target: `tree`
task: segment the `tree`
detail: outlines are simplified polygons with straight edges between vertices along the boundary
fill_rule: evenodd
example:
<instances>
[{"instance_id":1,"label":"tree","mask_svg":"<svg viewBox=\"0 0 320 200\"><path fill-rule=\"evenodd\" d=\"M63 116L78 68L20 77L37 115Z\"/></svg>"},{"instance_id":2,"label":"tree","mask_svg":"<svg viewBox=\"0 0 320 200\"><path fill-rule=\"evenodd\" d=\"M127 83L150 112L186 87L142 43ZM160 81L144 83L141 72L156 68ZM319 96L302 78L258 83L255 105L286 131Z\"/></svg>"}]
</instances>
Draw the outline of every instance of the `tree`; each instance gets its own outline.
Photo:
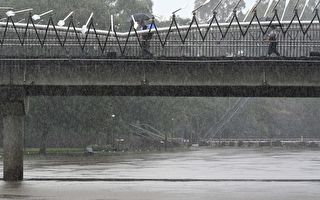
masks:
<instances>
[{"instance_id":1,"label":"tree","mask_svg":"<svg viewBox=\"0 0 320 200\"><path fill-rule=\"evenodd\" d=\"M141 13L152 14L153 1L149 0L107 0L106 2L108 9L108 15L114 15L115 19L115 26L120 30L125 30L127 31L130 26L131 15L137 13Z\"/></svg>"},{"instance_id":2,"label":"tree","mask_svg":"<svg viewBox=\"0 0 320 200\"><path fill-rule=\"evenodd\" d=\"M225 22L228 17L232 11L232 10L238 1L236 0L226 0L217 8L217 17L219 20L219 22ZM302 10L307 1L307 6L304 13L305 14L301 17L305 20L311 20L314 15L314 11L315 5L319 2L316 0L301 0L297 6L298 14L300 18ZM284 11L286 1L290 2L289 3L284 16L283 20L291 20L294 14L294 8L298 0L286 0L284 1L280 1L276 8L278 12L279 17L281 18ZM270 18L274 15L273 9L276 5L278 1L274 0L262 0L257 8L257 14L260 19L264 19L264 15L268 6L269 2L272 1L269 11L266 13L266 17ZM197 12L197 15L202 22L208 22L212 16L212 10L217 4L220 0L213 0L206 5ZM243 0L239 5L237 10L239 11L243 9L247 6ZM195 8L202 4L206 0L195 0ZM246 13L239 12L240 20L243 20ZM247 21L250 20L253 15L253 12L250 12ZM251 8L245 8L250 11Z\"/></svg>"},{"instance_id":3,"label":"tree","mask_svg":"<svg viewBox=\"0 0 320 200\"><path fill-rule=\"evenodd\" d=\"M258 6L256 10L257 10L257 14L260 19L264 19L264 17L268 17L269 18L273 17L274 13L273 7L274 9L278 1L274 0L262 0ZM294 9L296 5L297 1L297 0L286 0L284 1L280 1L276 8L276 10L277 10L280 20L282 16L285 8L285 5L286 1L290 2L289 3L284 16L283 20L291 20L294 15ZM307 1L309 2L308 3L304 13L303 18L305 20L311 20L311 19L314 15L313 11L315 6L318 1L316 0L303 0L298 2L300 3L297 5L297 9L299 17L300 17L302 10L306 2ZM266 12L269 2L272 2L270 8L266 14ZM248 20L252 18L251 18L253 14L252 12L249 16Z\"/></svg>"},{"instance_id":4,"label":"tree","mask_svg":"<svg viewBox=\"0 0 320 200\"><path fill-rule=\"evenodd\" d=\"M224 1L223 1L216 11L217 11L217 18L219 22L225 22L229 16L233 11L238 2L238 0L226 0ZM199 18L201 22L207 22L212 18L213 14L212 9L218 4L219 0L211 0L211 1L200 9L197 13L197 17ZM195 3L195 8L196 8L203 4L206 0L196 0ZM243 1L241 1L237 9L237 11L241 11L245 6L245 2Z\"/></svg>"},{"instance_id":5,"label":"tree","mask_svg":"<svg viewBox=\"0 0 320 200\"><path fill-rule=\"evenodd\" d=\"M17 9L17 10L25 8L32 8L34 9L32 13L41 13L50 10L54 10L53 16L56 23L58 20L63 19L69 12L74 11L73 15L75 24L80 27L85 24L91 12L95 13L94 14L94 21L96 26L100 29L108 29L110 25L110 15L114 15L115 19L116 27L123 30L128 30L128 27L130 16L135 13L152 13L152 8L153 4L151 0L84 0L31 0L27 1L15 0L0 0L0 4L4 6L11 6ZM23 14L18 15L20 16L15 16L15 18L20 19L29 15Z\"/></svg>"}]
</instances>

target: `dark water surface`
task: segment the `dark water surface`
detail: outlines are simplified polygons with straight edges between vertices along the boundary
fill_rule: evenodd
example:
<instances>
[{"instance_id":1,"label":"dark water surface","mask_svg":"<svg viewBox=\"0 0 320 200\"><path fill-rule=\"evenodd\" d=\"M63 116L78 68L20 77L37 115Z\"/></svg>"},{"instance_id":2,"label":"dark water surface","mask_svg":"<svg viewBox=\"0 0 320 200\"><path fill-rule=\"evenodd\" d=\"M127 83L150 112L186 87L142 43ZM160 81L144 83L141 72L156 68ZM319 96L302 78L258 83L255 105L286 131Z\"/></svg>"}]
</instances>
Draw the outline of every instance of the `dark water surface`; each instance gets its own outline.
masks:
<instances>
[{"instance_id":1,"label":"dark water surface","mask_svg":"<svg viewBox=\"0 0 320 200\"><path fill-rule=\"evenodd\" d=\"M0 180L0 199L124 199L170 199L174 200L179 199L275 199L289 200L294 199L320 199L320 151L257 150L221 149L204 150L170 153L134 154L110 156L42 158L27 158L25 162L25 175L26 181L19 183L6 183ZM67 178L74 179L71 181L58 181ZM31 179L47 179L44 181L35 181ZM0 176L2 176L2 162L0 168ZM174 183L169 180L180 180ZM82 182L78 179L88 179ZM146 181L138 181L142 178Z\"/></svg>"}]
</instances>

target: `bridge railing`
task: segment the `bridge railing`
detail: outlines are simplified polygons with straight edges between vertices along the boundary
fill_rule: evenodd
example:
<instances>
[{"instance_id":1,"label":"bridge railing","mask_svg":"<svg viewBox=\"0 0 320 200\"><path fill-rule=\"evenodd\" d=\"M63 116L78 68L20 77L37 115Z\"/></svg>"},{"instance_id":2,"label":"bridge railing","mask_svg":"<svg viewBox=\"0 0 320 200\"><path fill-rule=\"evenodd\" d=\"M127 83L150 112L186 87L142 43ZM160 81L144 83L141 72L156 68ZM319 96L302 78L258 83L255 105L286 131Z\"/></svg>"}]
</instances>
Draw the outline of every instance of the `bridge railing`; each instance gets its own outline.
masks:
<instances>
[{"instance_id":1,"label":"bridge railing","mask_svg":"<svg viewBox=\"0 0 320 200\"><path fill-rule=\"evenodd\" d=\"M290 57L309 57L312 52L320 52L320 19L317 10L311 21L300 21L297 10L291 21L280 21L276 11L273 17L270 21L260 21L256 12L249 22L240 22L236 14L233 17L229 23L219 23L215 13L209 24L199 24L195 15L189 25L183 26L178 26L174 15L170 27L160 28L155 24L152 28L145 30L135 30L133 26L129 27L129 31L125 33L110 30L99 30L94 27L94 22L92 19L86 33L82 33L80 28L75 27L72 18L67 27L61 27L55 26L51 17L46 25L41 25L35 24L30 15L27 23L15 23L13 17L8 17L6 22L0 22L0 56L17 58L26 57L37 57L53 58L66 57L89 58L104 57L108 58L121 57L139 58L144 56L142 51L144 42L142 36L145 34L152 34L152 38L146 42L150 47L149 51L156 57L188 57L192 58L199 57L211 58L220 57L263 57L267 55L268 47L270 43L266 38L271 29L271 26L275 26L276 30L279 34L278 41L278 50L281 56Z\"/></svg>"}]
</instances>

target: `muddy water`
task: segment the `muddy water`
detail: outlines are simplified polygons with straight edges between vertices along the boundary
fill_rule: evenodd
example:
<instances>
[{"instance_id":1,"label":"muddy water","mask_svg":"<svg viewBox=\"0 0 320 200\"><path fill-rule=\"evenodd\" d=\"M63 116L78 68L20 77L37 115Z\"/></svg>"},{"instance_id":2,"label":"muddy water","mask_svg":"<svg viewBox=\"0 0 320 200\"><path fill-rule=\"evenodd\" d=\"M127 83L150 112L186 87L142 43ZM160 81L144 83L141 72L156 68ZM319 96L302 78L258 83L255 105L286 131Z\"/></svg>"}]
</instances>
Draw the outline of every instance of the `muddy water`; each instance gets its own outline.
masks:
<instances>
[{"instance_id":1,"label":"muddy water","mask_svg":"<svg viewBox=\"0 0 320 200\"><path fill-rule=\"evenodd\" d=\"M186 152L170 153L134 154L116 156L70 157L26 159L25 164L25 178L28 180L21 183L10 183L0 182L0 199L135 199L239 199L318 199L320 195L320 170L320 151L253 150L220 149L218 150L202 150ZM56 181L64 178L81 179L90 179L90 181ZM57 180L41 181L33 181L29 179L44 179L56 179ZM93 181L92 179L102 179L106 181ZM180 180L177 182L170 182L170 180ZM183 182L191 179L196 181ZM0 168L2 177L2 162ZM124 179L131 181L120 181ZM147 181L137 181L143 179Z\"/></svg>"}]
</instances>

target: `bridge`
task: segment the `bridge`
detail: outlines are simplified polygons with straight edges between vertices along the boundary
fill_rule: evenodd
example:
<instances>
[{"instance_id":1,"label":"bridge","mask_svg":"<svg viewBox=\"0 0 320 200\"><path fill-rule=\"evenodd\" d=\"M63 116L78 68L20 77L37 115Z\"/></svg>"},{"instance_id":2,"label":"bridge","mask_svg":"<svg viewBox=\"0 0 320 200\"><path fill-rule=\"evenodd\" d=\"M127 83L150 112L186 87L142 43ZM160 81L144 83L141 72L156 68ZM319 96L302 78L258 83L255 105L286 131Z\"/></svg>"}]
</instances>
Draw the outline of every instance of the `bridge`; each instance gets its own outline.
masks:
<instances>
[{"instance_id":1,"label":"bridge","mask_svg":"<svg viewBox=\"0 0 320 200\"><path fill-rule=\"evenodd\" d=\"M91 19L86 30L76 27L71 18L67 26L57 26L51 16L46 25L36 24L30 14L26 23L17 23L11 15L4 21L0 22L0 111L3 118L4 146L4 180L23 180L23 144L24 116L28 109L28 96L35 96L196 96L271 97L320 97L320 61L319 57L320 47L320 20L317 9L311 21L301 21L297 11L291 21L280 21L277 11L269 21L261 21L255 11L251 20L241 23L235 11L230 22L222 23L218 21L215 13L208 24L200 24L194 14L190 24L185 26L179 26L174 15L170 27L160 28L153 22L153 26L147 30L138 30L132 25L127 32L117 32L111 25L109 30L98 30L94 25L95 20ZM278 47L281 57L267 57L269 42L265 40L272 26L276 26L279 33ZM145 42L149 43L152 56L143 54ZM152 37L149 41L144 41L142 36L150 33Z\"/></svg>"},{"instance_id":2,"label":"bridge","mask_svg":"<svg viewBox=\"0 0 320 200\"><path fill-rule=\"evenodd\" d=\"M169 27L162 28L158 27L153 18L152 25L146 30L136 30L133 24L130 26L128 32L118 32L110 25L109 30L102 30L96 29L95 24L92 18L86 29L76 27L71 17L68 26L61 26L55 25L54 21L51 17L46 25L42 25L35 23L30 13L27 23L15 23L13 17L8 17L6 22L0 22L0 31L1 57L6 58L66 58L84 58L91 59L95 58L104 59L116 58L135 59L142 57L141 52L143 40L141 36L145 34L152 34L152 38L149 40L150 46L150 50L153 54L154 59L164 58L169 59L210 59L225 57L232 57L237 58L241 57L258 58L267 56L267 51L269 43L265 38L273 25L277 27L279 33L279 52L282 57L291 58L309 57L313 54L319 56L320 47L319 22L320 21L317 9L312 20L306 21L300 20L297 9L295 14L291 21L281 21L276 11L270 21L261 21L255 11L251 21L240 22L240 20L235 12L230 22L219 22L215 13L208 24L199 24L195 14L189 25L179 26L174 14L171 23Z\"/></svg>"}]
</instances>

